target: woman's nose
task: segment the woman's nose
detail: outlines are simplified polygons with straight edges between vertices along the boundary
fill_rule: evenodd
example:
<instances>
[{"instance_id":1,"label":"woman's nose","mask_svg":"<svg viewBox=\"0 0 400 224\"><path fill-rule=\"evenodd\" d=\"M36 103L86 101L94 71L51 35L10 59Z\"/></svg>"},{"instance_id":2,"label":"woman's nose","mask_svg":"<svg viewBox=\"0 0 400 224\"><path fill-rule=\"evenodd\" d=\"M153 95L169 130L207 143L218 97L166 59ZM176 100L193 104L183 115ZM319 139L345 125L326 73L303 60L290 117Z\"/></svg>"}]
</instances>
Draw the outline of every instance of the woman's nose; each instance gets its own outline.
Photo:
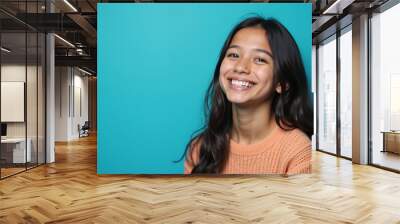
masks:
<instances>
[{"instance_id":1,"label":"woman's nose","mask_svg":"<svg viewBox=\"0 0 400 224\"><path fill-rule=\"evenodd\" d=\"M237 73L249 73L249 60L245 58L241 58L243 59L238 60L236 64L235 63L234 71Z\"/></svg>"}]
</instances>

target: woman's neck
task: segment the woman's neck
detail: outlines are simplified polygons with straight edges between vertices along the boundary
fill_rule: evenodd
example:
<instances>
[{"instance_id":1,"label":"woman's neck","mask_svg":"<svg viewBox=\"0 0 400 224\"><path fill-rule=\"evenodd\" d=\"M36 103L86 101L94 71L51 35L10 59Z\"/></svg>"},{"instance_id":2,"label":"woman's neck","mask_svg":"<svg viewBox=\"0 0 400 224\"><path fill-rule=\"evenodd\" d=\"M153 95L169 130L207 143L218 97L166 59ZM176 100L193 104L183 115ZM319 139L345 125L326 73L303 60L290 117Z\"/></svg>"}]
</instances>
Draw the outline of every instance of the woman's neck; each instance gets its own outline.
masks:
<instances>
[{"instance_id":1,"label":"woman's neck","mask_svg":"<svg viewBox=\"0 0 400 224\"><path fill-rule=\"evenodd\" d=\"M276 127L275 122L275 117L271 112L271 108L270 103L264 103L258 106L244 107L233 104L232 107L232 112L233 126L231 134L231 138L236 142L242 144L252 144L261 140L271 133L272 130Z\"/></svg>"}]
</instances>

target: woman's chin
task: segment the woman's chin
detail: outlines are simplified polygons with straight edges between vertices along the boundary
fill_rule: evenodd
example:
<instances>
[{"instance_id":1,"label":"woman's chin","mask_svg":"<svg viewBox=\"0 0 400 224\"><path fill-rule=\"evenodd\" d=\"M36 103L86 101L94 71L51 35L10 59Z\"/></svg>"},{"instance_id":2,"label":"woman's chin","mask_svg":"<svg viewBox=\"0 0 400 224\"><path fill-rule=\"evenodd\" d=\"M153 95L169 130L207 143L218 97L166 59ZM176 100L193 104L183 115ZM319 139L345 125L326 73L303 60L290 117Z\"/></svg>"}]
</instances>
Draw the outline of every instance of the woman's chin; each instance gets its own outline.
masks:
<instances>
[{"instance_id":1,"label":"woman's chin","mask_svg":"<svg viewBox=\"0 0 400 224\"><path fill-rule=\"evenodd\" d=\"M229 102L233 105L235 105L242 108L253 107L257 107L258 105L265 104L266 102L266 100L257 99L249 97L245 97L241 96L242 97L236 96L229 96L231 97L227 97Z\"/></svg>"},{"instance_id":2,"label":"woman's chin","mask_svg":"<svg viewBox=\"0 0 400 224\"><path fill-rule=\"evenodd\" d=\"M249 102L249 99L242 97L228 97L228 99L232 104L243 105L244 105Z\"/></svg>"}]
</instances>

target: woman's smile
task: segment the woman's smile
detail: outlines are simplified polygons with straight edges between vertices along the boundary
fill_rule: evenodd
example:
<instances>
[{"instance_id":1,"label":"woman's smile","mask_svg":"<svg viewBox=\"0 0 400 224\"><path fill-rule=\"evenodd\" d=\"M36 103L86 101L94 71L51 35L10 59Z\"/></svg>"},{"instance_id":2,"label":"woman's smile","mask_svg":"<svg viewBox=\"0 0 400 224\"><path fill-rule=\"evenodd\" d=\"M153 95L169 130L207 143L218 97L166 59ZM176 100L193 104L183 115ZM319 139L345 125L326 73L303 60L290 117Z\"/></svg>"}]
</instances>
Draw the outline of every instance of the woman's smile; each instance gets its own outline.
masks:
<instances>
[{"instance_id":1,"label":"woman's smile","mask_svg":"<svg viewBox=\"0 0 400 224\"><path fill-rule=\"evenodd\" d=\"M252 88L252 87L256 84L250 81L240 80L232 79L231 78L229 87L234 90L241 91L246 91Z\"/></svg>"}]
</instances>

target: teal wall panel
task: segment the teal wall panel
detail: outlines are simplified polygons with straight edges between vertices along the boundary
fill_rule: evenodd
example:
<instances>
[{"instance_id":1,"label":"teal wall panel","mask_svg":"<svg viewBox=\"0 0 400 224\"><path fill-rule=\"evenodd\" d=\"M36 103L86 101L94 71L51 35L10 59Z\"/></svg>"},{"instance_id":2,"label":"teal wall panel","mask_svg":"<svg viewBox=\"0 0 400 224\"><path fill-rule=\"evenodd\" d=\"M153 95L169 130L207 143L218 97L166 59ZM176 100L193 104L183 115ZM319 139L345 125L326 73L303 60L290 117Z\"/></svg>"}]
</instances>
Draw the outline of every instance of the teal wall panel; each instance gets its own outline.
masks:
<instances>
[{"instance_id":1,"label":"teal wall panel","mask_svg":"<svg viewBox=\"0 0 400 224\"><path fill-rule=\"evenodd\" d=\"M222 45L233 26L245 18L256 15L275 18L285 25L294 37L300 49L307 74L309 87L311 83L311 4L301 4L229 3L219 4L213 3L183 4L136 4L100 3L98 7L98 162L98 174L183 174L183 161L174 164L181 156L192 133L203 125L203 99L214 70Z\"/></svg>"}]
</instances>

